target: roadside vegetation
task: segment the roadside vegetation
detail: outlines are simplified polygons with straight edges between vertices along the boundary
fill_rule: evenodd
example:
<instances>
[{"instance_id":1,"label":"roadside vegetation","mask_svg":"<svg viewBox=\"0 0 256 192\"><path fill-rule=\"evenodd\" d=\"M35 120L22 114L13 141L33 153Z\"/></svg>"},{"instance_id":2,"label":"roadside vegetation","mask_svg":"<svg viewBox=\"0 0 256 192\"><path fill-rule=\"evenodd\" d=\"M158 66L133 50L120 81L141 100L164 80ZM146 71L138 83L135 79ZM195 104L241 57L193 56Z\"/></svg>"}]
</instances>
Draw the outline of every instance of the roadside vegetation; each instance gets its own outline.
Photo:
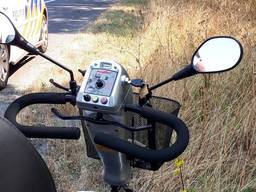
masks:
<instances>
[{"instance_id":1,"label":"roadside vegetation","mask_svg":"<svg viewBox=\"0 0 256 192\"><path fill-rule=\"evenodd\" d=\"M100 18L87 29L72 39L72 43L68 47L63 49L63 56L73 69L85 69L87 65L95 59L106 58L113 59L124 65L132 77L143 77L148 83L153 84L168 77L190 62L192 54L202 42L211 36L224 35L231 35L240 40L244 47L244 57L242 62L235 70L218 75L201 75L164 86L155 94L178 100L183 105L180 112L180 116L188 125L191 137L189 146L182 158L186 161L182 171L185 185L189 192L231 192L235 191L248 192L256 192L256 84L255 71L256 55L256 2L252 0L241 1L237 0L181 0L177 1L163 0L122 0L118 4L102 14ZM93 189L97 191L105 191L106 187L102 182L100 162L86 158L83 137L78 142L64 141L49 141L44 155L53 172L59 189L63 188L67 191L73 191L83 189ZM179 176L174 174L175 167L173 162L165 164L158 172L137 171L131 183L135 190L139 192L175 192L181 190L181 182ZM33 91L44 89L48 87L47 76L54 77L61 72L57 70L43 75L38 81L41 86L33 88ZM47 117L53 117L50 113L42 118L43 123ZM27 118L26 113L20 118Z\"/></svg>"}]
</instances>

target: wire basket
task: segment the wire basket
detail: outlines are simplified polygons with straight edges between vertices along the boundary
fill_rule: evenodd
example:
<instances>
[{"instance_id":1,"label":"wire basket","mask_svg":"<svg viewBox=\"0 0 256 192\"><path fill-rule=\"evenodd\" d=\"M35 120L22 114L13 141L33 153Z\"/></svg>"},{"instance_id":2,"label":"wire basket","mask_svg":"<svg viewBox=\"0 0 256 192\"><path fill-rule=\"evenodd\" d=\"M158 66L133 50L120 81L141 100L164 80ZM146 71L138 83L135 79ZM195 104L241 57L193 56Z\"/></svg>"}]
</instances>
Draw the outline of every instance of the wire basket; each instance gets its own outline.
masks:
<instances>
[{"instance_id":1,"label":"wire basket","mask_svg":"<svg viewBox=\"0 0 256 192\"><path fill-rule=\"evenodd\" d=\"M164 125L150 121L150 119L146 119L135 113L127 112L127 117L129 126L134 127L139 127L148 126L149 128L145 130L135 131L125 131L124 135L125 135L123 139L128 139L132 143L139 145L146 148L153 149L161 149L169 147L172 135L173 128ZM153 96L150 100L150 107L157 110L172 114L176 116L178 115L181 105L176 101L166 98ZM86 145L87 156L95 159L99 159L98 154L89 136L86 125L84 121L82 121L82 126L83 128ZM157 170L161 167L163 163L154 164L130 157L131 166L143 169L150 170ZM139 104L139 95L135 93L133 98L134 104ZM80 109L80 115L83 115L83 110Z\"/></svg>"},{"instance_id":2,"label":"wire basket","mask_svg":"<svg viewBox=\"0 0 256 192\"><path fill-rule=\"evenodd\" d=\"M173 129L165 125L149 121L151 119L146 119L134 113L130 113L132 121L132 127L138 127L152 125L151 129L135 132L131 132L131 142L147 148L154 149L161 149L166 148L170 146ZM153 96L150 100L150 106L154 109L168 113L177 116L179 112L181 105L176 101L166 98ZM156 170L160 168L162 164L153 164L137 159L132 159L132 166L144 169L151 170ZM134 101L137 105L139 98L138 94L134 94Z\"/></svg>"}]
</instances>

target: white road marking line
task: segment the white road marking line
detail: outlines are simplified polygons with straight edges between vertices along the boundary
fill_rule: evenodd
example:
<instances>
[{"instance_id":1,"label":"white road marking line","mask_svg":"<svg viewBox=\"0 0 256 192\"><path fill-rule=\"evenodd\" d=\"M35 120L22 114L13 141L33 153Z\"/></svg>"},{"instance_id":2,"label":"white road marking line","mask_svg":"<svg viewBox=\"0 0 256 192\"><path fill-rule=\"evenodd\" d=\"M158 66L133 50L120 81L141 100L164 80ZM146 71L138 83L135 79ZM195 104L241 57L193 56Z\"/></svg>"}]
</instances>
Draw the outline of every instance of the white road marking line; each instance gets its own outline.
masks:
<instances>
[{"instance_id":1,"label":"white road marking line","mask_svg":"<svg viewBox=\"0 0 256 192\"><path fill-rule=\"evenodd\" d=\"M47 3L45 4L52 2L57 1L55 0L49 0L44 2Z\"/></svg>"}]
</instances>

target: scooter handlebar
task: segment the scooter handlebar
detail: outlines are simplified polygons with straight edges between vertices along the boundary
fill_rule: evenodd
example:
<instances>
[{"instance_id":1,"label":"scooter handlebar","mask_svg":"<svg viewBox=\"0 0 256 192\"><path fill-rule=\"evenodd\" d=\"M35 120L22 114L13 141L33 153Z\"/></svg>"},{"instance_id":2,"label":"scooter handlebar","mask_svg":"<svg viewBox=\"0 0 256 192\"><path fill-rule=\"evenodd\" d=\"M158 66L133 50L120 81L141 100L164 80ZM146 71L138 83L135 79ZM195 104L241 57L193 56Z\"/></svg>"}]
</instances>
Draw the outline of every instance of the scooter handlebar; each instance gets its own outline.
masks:
<instances>
[{"instance_id":1,"label":"scooter handlebar","mask_svg":"<svg viewBox=\"0 0 256 192\"><path fill-rule=\"evenodd\" d=\"M17 122L16 118L19 112L24 108L31 105L36 104L65 104L70 101L70 97L69 97L64 93L33 93L21 97L16 100L12 103L10 104L5 113L4 116L6 118L18 128L26 137L33 138L43 138L66 139L79 139L80 135L80 129L76 127L61 127L39 126L30 126L22 125Z\"/></svg>"},{"instance_id":2,"label":"scooter handlebar","mask_svg":"<svg viewBox=\"0 0 256 192\"><path fill-rule=\"evenodd\" d=\"M110 148L128 155L132 157L147 161L153 163L161 162L161 163L172 160L176 158L183 153L188 145L189 141L189 132L187 127L185 123L177 117L168 113L156 110L149 107L142 107L134 105L128 105L123 108L127 111L133 112L138 114L145 118L149 118L151 120L171 127L175 130L177 134L177 138L175 143L169 147L164 149L156 150L144 148L140 146L131 143L114 136L104 133L97 133L94 139L95 143Z\"/></svg>"}]
</instances>

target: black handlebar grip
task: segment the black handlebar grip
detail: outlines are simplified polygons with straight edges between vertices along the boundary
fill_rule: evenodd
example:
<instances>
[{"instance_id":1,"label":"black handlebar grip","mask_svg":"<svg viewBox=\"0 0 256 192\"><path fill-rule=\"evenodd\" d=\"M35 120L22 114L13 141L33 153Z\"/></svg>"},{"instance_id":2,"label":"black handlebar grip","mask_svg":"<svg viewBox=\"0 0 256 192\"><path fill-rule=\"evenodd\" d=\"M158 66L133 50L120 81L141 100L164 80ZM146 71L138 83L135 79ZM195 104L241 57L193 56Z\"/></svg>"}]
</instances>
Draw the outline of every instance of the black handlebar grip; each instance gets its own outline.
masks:
<instances>
[{"instance_id":1,"label":"black handlebar grip","mask_svg":"<svg viewBox=\"0 0 256 192\"><path fill-rule=\"evenodd\" d=\"M125 106L125 110L137 113L141 115L142 117L149 118L153 121L166 125L173 128L177 134L177 138L175 143L169 147L164 149L156 150L144 148L126 141L114 136L108 134L102 133L97 134L94 139L95 143L105 146L123 153L136 158L150 162L154 163L159 162L164 162L172 160L176 158L183 153L188 145L189 141L189 132L187 127L185 123L177 117L173 115L160 111L158 111L148 107L130 106Z\"/></svg>"},{"instance_id":2,"label":"black handlebar grip","mask_svg":"<svg viewBox=\"0 0 256 192\"><path fill-rule=\"evenodd\" d=\"M79 128L63 127L51 127L47 126L43 127L29 126L25 126L19 125L18 127L19 129L26 137L31 138L36 138L61 139L79 139L80 137L80 130Z\"/></svg>"},{"instance_id":3,"label":"black handlebar grip","mask_svg":"<svg viewBox=\"0 0 256 192\"><path fill-rule=\"evenodd\" d=\"M80 129L78 128L62 127L52 127L44 126L46 127L32 126L26 126L19 124L16 120L17 114L24 108L30 105L37 104L65 104L66 102L66 94L62 93L33 93L21 97L16 100L12 103L10 104L5 113L4 116L6 118L12 123L26 136L30 138L46 138L67 139L79 139L80 137Z\"/></svg>"}]
</instances>

